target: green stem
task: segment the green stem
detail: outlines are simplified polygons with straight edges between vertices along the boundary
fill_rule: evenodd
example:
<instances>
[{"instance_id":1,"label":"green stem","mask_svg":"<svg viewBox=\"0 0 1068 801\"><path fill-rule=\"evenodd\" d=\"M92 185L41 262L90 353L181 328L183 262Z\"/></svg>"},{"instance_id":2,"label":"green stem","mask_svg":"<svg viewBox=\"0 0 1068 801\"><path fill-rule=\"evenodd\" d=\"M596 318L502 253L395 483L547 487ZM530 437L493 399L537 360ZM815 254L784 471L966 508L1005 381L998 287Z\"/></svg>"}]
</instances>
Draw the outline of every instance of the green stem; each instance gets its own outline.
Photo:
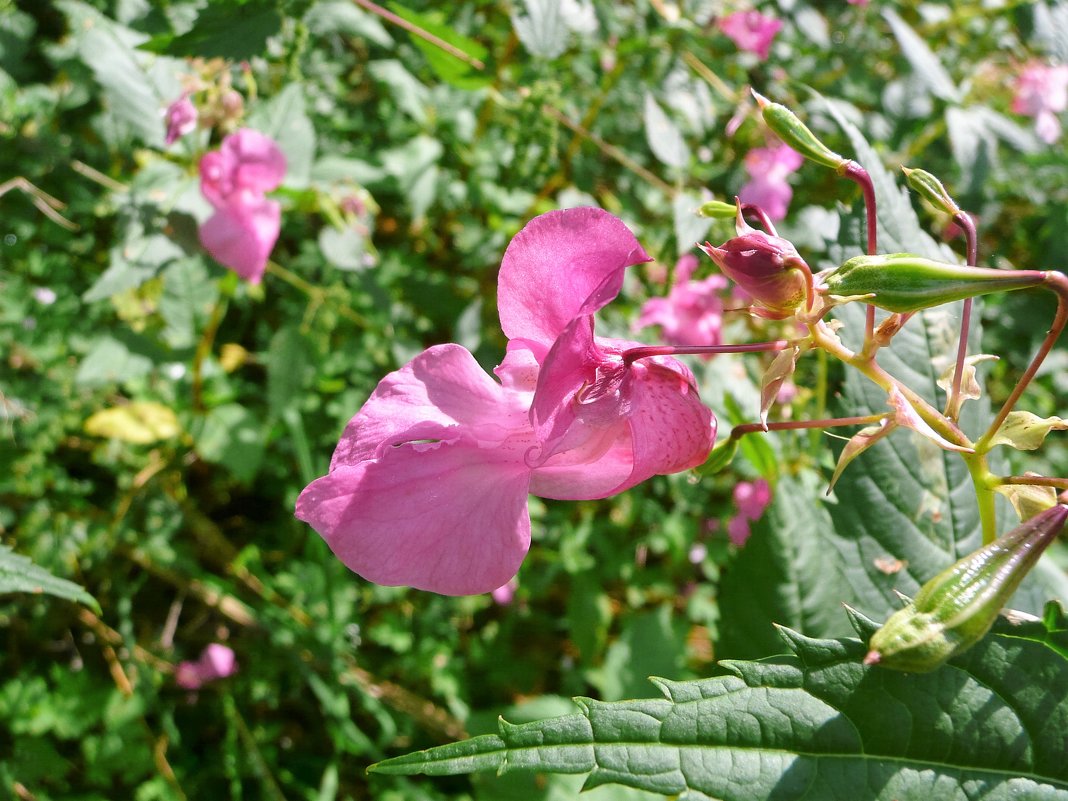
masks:
<instances>
[{"instance_id":1,"label":"green stem","mask_svg":"<svg viewBox=\"0 0 1068 801\"><path fill-rule=\"evenodd\" d=\"M874 383L888 392L896 387L926 423L947 440L964 447L972 448L972 443L952 421L948 420L912 389L903 384L878 365L873 356L854 353L844 346L829 330L825 323L819 322L809 325L813 343L845 363L857 369Z\"/></svg>"},{"instance_id":2,"label":"green stem","mask_svg":"<svg viewBox=\"0 0 1068 801\"><path fill-rule=\"evenodd\" d=\"M975 491L980 518L984 545L994 541L997 536L995 494L993 489L995 478L989 469L985 452L974 454L962 454L972 479Z\"/></svg>"},{"instance_id":3,"label":"green stem","mask_svg":"<svg viewBox=\"0 0 1068 801\"><path fill-rule=\"evenodd\" d=\"M816 429L850 425L866 425L878 422L887 417L890 413L880 413L871 415L811 420L783 421L767 423L753 423L743 424L733 427L729 439L738 439L751 433L762 433L766 431Z\"/></svg>"}]
</instances>

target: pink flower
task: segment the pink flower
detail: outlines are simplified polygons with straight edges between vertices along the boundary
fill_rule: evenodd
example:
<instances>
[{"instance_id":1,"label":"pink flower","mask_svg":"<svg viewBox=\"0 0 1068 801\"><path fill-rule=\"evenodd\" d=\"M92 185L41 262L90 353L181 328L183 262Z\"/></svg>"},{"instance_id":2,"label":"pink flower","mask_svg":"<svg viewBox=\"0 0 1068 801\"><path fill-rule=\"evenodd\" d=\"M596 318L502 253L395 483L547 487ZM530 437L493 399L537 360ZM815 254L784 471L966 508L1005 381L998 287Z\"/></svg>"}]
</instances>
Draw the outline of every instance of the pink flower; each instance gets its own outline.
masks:
<instances>
[{"instance_id":1,"label":"pink flower","mask_svg":"<svg viewBox=\"0 0 1068 801\"><path fill-rule=\"evenodd\" d=\"M675 359L660 356L627 362L622 354L637 343L594 336L593 314L617 296L627 267L650 259L623 222L600 209L571 209L538 216L516 235L505 253L499 276L498 307L509 349L493 381L461 345L435 345L384 379L346 428L333 455L329 473L306 487L297 502L296 516L312 525L347 566L368 580L387 585L405 585L450 595L491 592L514 577L530 544L527 493L558 499L594 499L616 494L656 474L678 472L702 463L715 439L715 417L700 403L692 373Z\"/></svg>"},{"instance_id":2,"label":"pink flower","mask_svg":"<svg viewBox=\"0 0 1068 801\"><path fill-rule=\"evenodd\" d=\"M504 606L511 604L514 598L515 593L518 587L518 580L514 577L503 585L491 591L492 600L499 605Z\"/></svg>"},{"instance_id":3,"label":"pink flower","mask_svg":"<svg viewBox=\"0 0 1068 801\"><path fill-rule=\"evenodd\" d=\"M721 328L724 305L721 293L729 284L723 275L713 275L701 281L688 280L699 263L695 254L689 253L680 258L675 269L675 281L667 297L650 299L642 306L639 317L633 326L638 330L653 325L661 325L663 341L678 345L716 345L721 343Z\"/></svg>"},{"instance_id":4,"label":"pink flower","mask_svg":"<svg viewBox=\"0 0 1068 801\"><path fill-rule=\"evenodd\" d=\"M765 479L759 479L753 482L741 481L733 489L733 500L740 513L728 520L727 531L731 542L740 547L744 545L750 536L750 522L759 520L771 501L771 487Z\"/></svg>"},{"instance_id":5,"label":"pink flower","mask_svg":"<svg viewBox=\"0 0 1068 801\"><path fill-rule=\"evenodd\" d=\"M848 4L864 7L868 6L869 0L847 0Z\"/></svg>"},{"instance_id":6,"label":"pink flower","mask_svg":"<svg viewBox=\"0 0 1068 801\"><path fill-rule=\"evenodd\" d=\"M766 16L755 10L735 12L719 20L718 25L721 31L732 40L739 49L757 54L761 60L767 59L772 42L782 26L782 21L774 17Z\"/></svg>"},{"instance_id":7,"label":"pink flower","mask_svg":"<svg viewBox=\"0 0 1068 801\"><path fill-rule=\"evenodd\" d=\"M1056 115L1064 111L1068 105L1068 65L1050 66L1036 63L1026 67L1016 81L1012 109L1014 113L1035 117L1035 132L1047 145L1054 142L1061 136L1061 124Z\"/></svg>"},{"instance_id":8,"label":"pink flower","mask_svg":"<svg viewBox=\"0 0 1068 801\"><path fill-rule=\"evenodd\" d=\"M745 167L751 179L740 190L738 199L761 207L774 222L785 218L792 195L792 189L787 181L787 176L798 169L803 162L803 157L785 143L772 147L751 149L745 158Z\"/></svg>"},{"instance_id":9,"label":"pink flower","mask_svg":"<svg viewBox=\"0 0 1068 801\"><path fill-rule=\"evenodd\" d=\"M238 668L233 650L224 645L213 643L206 647L196 662L184 661L177 665L175 675L176 683L182 688L195 690L209 682L225 678L237 672Z\"/></svg>"},{"instance_id":10,"label":"pink flower","mask_svg":"<svg viewBox=\"0 0 1068 801\"><path fill-rule=\"evenodd\" d=\"M166 131L165 146L169 147L179 138L191 132L196 128L198 117L198 111L190 100L187 92L183 94L168 107L165 113Z\"/></svg>"},{"instance_id":11,"label":"pink flower","mask_svg":"<svg viewBox=\"0 0 1068 801\"><path fill-rule=\"evenodd\" d=\"M252 283L259 283L280 230L280 205L275 201L266 200L265 193L279 187L286 170L285 157L272 138L251 129L241 129L223 139L220 150L206 153L200 161L201 190L216 212L199 227L200 242L214 258Z\"/></svg>"}]
</instances>

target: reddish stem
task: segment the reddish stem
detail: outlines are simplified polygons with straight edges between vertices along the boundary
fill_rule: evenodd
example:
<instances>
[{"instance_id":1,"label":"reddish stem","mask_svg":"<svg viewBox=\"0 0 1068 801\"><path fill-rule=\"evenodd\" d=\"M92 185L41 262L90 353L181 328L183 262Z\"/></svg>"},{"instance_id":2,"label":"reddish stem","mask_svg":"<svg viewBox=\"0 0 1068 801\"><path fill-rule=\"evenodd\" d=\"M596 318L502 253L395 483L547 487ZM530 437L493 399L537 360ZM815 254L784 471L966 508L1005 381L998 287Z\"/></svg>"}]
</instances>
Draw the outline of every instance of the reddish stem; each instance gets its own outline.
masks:
<instances>
[{"instance_id":1,"label":"reddish stem","mask_svg":"<svg viewBox=\"0 0 1068 801\"><path fill-rule=\"evenodd\" d=\"M1068 278L1062 273L1050 270L1046 274L1045 285L1058 295L1058 305L1053 322L1041 346L1027 369L1006 400L998 414L988 429L976 444L976 452L981 453L989 450L989 442L1000 428L1049 353L1068 321Z\"/></svg>"},{"instance_id":2,"label":"reddish stem","mask_svg":"<svg viewBox=\"0 0 1068 801\"><path fill-rule=\"evenodd\" d=\"M963 372L967 351L967 346L973 302L973 298L966 298L963 304L959 343L951 390L947 399L945 414L948 416L953 409L953 405L957 403L963 378ZM967 266L977 266L978 248L976 227L973 218L967 213L959 210L954 216L954 220L965 233L967 248Z\"/></svg>"},{"instance_id":3,"label":"reddish stem","mask_svg":"<svg viewBox=\"0 0 1068 801\"><path fill-rule=\"evenodd\" d=\"M858 184L861 188L865 204L867 235L867 255L877 255L877 211L874 187L869 173L855 161L848 160L842 168L840 174ZM870 342L874 334L875 322L875 306L868 304L866 312L866 320L865 327L866 337L865 341Z\"/></svg>"},{"instance_id":4,"label":"reddish stem","mask_svg":"<svg viewBox=\"0 0 1068 801\"><path fill-rule=\"evenodd\" d=\"M730 438L737 438L752 433L779 430L793 430L832 427L850 425L863 425L877 422L889 416L889 412L872 415L814 420L784 421L767 423L765 427L762 423L741 424L732 428Z\"/></svg>"},{"instance_id":5,"label":"reddish stem","mask_svg":"<svg viewBox=\"0 0 1068 801\"><path fill-rule=\"evenodd\" d=\"M629 349L622 353L624 365L629 366L636 360L656 356L694 355L714 355L718 354L780 351L793 346L796 342L789 340L777 340L761 343L697 346L642 346Z\"/></svg>"},{"instance_id":6,"label":"reddish stem","mask_svg":"<svg viewBox=\"0 0 1068 801\"><path fill-rule=\"evenodd\" d=\"M758 205L755 204L738 201L743 214L750 214L757 219L764 228L767 233L773 236L778 236L777 232L771 220L764 209Z\"/></svg>"}]
</instances>

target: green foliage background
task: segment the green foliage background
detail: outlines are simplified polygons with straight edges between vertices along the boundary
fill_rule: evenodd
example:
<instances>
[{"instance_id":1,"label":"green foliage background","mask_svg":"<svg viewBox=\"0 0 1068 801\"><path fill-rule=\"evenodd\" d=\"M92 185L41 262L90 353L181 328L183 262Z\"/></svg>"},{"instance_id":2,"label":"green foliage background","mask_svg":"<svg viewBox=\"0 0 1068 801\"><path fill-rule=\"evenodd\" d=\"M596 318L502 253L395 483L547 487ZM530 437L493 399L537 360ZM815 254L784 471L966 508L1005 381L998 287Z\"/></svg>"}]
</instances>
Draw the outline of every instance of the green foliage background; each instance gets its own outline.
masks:
<instances>
[{"instance_id":1,"label":"green foliage background","mask_svg":"<svg viewBox=\"0 0 1068 801\"><path fill-rule=\"evenodd\" d=\"M301 487L325 470L338 435L381 377L433 342L459 341L491 369L504 352L494 304L496 272L507 241L532 215L566 205L597 204L624 218L659 264L636 269L599 326L625 335L642 301L665 292L662 274L701 237L721 242L731 229L692 217L705 192L731 199L745 181L744 153L766 140L746 87L792 105L833 145L882 173L887 242L918 250L919 225L890 177L902 163L935 172L980 220L984 264L1063 269L1068 256L1068 162L1062 142L1046 147L1010 109L1013 75L1032 57L1068 61L1068 5L1038 4L786 2L760 5L786 23L767 62L738 51L711 21L723 3L595 3L596 31L573 30L543 2L405 3L388 9L467 53L463 61L346 0L149 3L145 0L0 3L0 184L18 175L62 202L73 231L47 218L17 186L0 198L0 572L9 548L52 576L84 587L100 608L60 581L46 588L63 597L0 596L0 797L56 798L565 799L583 785L579 776L410 779L364 772L375 760L493 730L500 712L514 722L572 712L573 694L609 701L657 695L647 675L679 680L710 676L719 657L758 658L786 652L772 621L817 638L851 633L842 600L876 617L978 541L960 464L930 465L903 434L857 462L825 506L821 495L838 447L824 435L748 437L730 473L659 478L608 502L531 502L535 540L511 605L378 587L354 577L291 512ZM243 285L198 248L194 225L208 213L195 177L198 155L219 142L201 130L164 150L162 112L197 71L242 93L246 124L275 136L288 157L281 236L262 287ZM796 174L791 216L779 227L814 265L857 253L861 220L856 189L809 165ZM984 305L982 350L1002 356L989 377L991 399L1005 397L1053 316L1043 297L1026 292ZM692 362L722 430L756 417L759 357ZM772 414L800 418L882 402L815 358L801 361L797 399ZM763 476L775 485L777 500L743 550L724 534L735 482ZM240 672L193 694L174 686L173 667L215 641L235 649ZM1029 395L1027 407L1044 416L1066 412L1068 352L1060 345ZM899 366L929 380L944 321L931 317L901 346ZM1048 596L1068 597L1056 552L1019 605L1037 613ZM149 442L130 442L129 428L150 402L171 411ZM1068 476L1068 453L1055 445L1012 466ZM733 317L727 340L773 338L774 325ZM933 499L885 527L885 511L926 488ZM104 409L125 410L119 438L85 424ZM661 796L605 785L588 797L626 800ZM898 573L879 570L882 556L908 561ZM919 208L919 220L937 234L945 223ZM353 219L342 206L353 197L363 208Z\"/></svg>"}]
</instances>

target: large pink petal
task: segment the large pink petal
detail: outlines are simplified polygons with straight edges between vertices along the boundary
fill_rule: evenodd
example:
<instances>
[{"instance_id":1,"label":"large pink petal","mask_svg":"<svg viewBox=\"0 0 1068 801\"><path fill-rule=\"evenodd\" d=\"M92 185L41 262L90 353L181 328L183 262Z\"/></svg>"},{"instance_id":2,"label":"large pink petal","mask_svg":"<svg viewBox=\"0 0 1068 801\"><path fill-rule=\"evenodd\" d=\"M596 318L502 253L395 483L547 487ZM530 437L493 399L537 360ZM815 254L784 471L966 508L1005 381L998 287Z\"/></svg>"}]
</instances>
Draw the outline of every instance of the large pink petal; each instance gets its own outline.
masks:
<instances>
[{"instance_id":1,"label":"large pink petal","mask_svg":"<svg viewBox=\"0 0 1068 801\"><path fill-rule=\"evenodd\" d=\"M259 283L266 268L268 258L278 237L280 228L280 207L277 202L261 199L227 203L216 208L215 213L199 227L200 242L212 257L254 284Z\"/></svg>"},{"instance_id":2,"label":"large pink petal","mask_svg":"<svg viewBox=\"0 0 1068 801\"><path fill-rule=\"evenodd\" d=\"M488 593L514 577L529 547L530 525L526 505L530 474L515 449L488 450L463 439L389 448L378 459L351 466L340 466L308 486L297 501L296 516L312 525L346 566L370 581L388 586L403 585L448 595Z\"/></svg>"},{"instance_id":3,"label":"large pink petal","mask_svg":"<svg viewBox=\"0 0 1068 801\"><path fill-rule=\"evenodd\" d=\"M508 338L523 338L550 345L573 319L581 314L591 314L612 300L620 290L625 267L652 260L624 223L610 213L594 208L577 208L546 213L533 219L513 238L504 255L499 276L498 304L502 328Z\"/></svg>"},{"instance_id":4,"label":"large pink petal","mask_svg":"<svg viewBox=\"0 0 1068 801\"><path fill-rule=\"evenodd\" d=\"M605 360L594 342L592 315L583 315L570 323L552 346L542 365L530 410L530 419L536 436L541 444L541 451L536 457L543 460L573 443L563 444L576 418L578 407L575 398L580 389L593 383L597 377L597 368Z\"/></svg>"},{"instance_id":5,"label":"large pink petal","mask_svg":"<svg viewBox=\"0 0 1068 801\"><path fill-rule=\"evenodd\" d=\"M472 355L460 345L446 344L429 348L403 367L383 378L361 410L350 420L333 455L331 469L375 458L382 447L419 438L423 426L429 424L441 427L462 427L466 436L490 446L531 431L526 411L531 394L502 387L480 367Z\"/></svg>"},{"instance_id":6,"label":"large pink petal","mask_svg":"<svg viewBox=\"0 0 1068 801\"><path fill-rule=\"evenodd\" d=\"M629 399L629 423L633 437L634 467L632 475L616 492L636 485L654 475L676 473L699 465L706 459L715 441L716 418L701 401L689 371L674 359L656 360L648 359L634 363L624 382L623 392Z\"/></svg>"},{"instance_id":7,"label":"large pink petal","mask_svg":"<svg viewBox=\"0 0 1068 801\"><path fill-rule=\"evenodd\" d=\"M261 194L277 188L283 180L287 166L285 157L273 139L263 133L247 128L238 130L224 139L220 151L234 164L232 182L237 190L248 190Z\"/></svg>"}]
</instances>

